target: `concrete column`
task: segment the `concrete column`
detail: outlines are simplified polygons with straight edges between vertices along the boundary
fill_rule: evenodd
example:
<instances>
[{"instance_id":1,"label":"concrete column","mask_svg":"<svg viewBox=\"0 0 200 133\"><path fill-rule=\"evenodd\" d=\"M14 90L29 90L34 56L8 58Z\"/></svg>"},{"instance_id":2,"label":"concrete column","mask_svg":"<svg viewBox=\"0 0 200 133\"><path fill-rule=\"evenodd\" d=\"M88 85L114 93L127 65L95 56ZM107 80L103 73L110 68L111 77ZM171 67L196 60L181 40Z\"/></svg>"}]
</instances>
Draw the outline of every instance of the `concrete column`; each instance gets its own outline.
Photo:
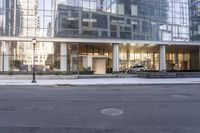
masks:
<instances>
[{"instance_id":1,"label":"concrete column","mask_svg":"<svg viewBox=\"0 0 200 133\"><path fill-rule=\"evenodd\" d=\"M165 45L161 45L160 48L160 71L166 71L166 46Z\"/></svg>"},{"instance_id":2,"label":"concrete column","mask_svg":"<svg viewBox=\"0 0 200 133\"><path fill-rule=\"evenodd\" d=\"M113 73L118 73L119 71L119 45L117 42L116 44L112 44L112 49L113 49L112 53L113 67L113 71L112 69Z\"/></svg>"},{"instance_id":3,"label":"concrete column","mask_svg":"<svg viewBox=\"0 0 200 133\"><path fill-rule=\"evenodd\" d=\"M10 71L10 49L9 44L11 43L7 42L2 42L1 49L1 53L0 66L1 64L0 70L3 71Z\"/></svg>"},{"instance_id":4,"label":"concrete column","mask_svg":"<svg viewBox=\"0 0 200 133\"><path fill-rule=\"evenodd\" d=\"M129 68L131 66L130 59L130 44L127 44L126 50L127 54L127 67Z\"/></svg>"},{"instance_id":5,"label":"concrete column","mask_svg":"<svg viewBox=\"0 0 200 133\"><path fill-rule=\"evenodd\" d=\"M60 43L60 70L63 71L67 71L67 44L65 43Z\"/></svg>"},{"instance_id":6,"label":"concrete column","mask_svg":"<svg viewBox=\"0 0 200 133\"><path fill-rule=\"evenodd\" d=\"M10 47L9 46L10 42L5 42L5 47L4 51L5 49L4 63L4 71L10 71Z\"/></svg>"}]
</instances>

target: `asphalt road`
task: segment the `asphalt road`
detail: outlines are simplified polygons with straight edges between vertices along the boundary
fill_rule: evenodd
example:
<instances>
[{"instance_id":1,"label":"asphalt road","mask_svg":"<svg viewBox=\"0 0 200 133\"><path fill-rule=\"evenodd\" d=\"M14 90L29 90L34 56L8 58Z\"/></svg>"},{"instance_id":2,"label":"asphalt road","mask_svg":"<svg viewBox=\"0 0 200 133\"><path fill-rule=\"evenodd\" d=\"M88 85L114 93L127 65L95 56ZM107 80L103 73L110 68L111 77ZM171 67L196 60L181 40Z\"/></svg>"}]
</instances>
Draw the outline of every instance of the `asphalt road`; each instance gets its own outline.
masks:
<instances>
[{"instance_id":1,"label":"asphalt road","mask_svg":"<svg viewBox=\"0 0 200 133\"><path fill-rule=\"evenodd\" d=\"M66 86L60 87L53 87L13 86L0 86L0 133L200 133L200 85L148 85L126 86L74 86L70 87ZM102 109L106 109L111 108L121 109L121 115L113 115L115 110L108 111L110 114L103 114Z\"/></svg>"}]
</instances>

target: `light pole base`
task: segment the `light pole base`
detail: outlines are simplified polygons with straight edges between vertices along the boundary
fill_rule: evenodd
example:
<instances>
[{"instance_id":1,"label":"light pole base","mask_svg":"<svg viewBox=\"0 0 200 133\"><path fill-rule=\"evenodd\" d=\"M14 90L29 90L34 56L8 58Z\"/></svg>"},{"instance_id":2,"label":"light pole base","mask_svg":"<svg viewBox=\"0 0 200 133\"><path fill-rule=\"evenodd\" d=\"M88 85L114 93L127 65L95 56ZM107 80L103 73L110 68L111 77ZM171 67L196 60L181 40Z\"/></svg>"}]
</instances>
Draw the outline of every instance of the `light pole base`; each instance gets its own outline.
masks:
<instances>
[{"instance_id":1,"label":"light pole base","mask_svg":"<svg viewBox=\"0 0 200 133\"><path fill-rule=\"evenodd\" d=\"M32 83L37 83L37 81L36 80L32 80Z\"/></svg>"}]
</instances>

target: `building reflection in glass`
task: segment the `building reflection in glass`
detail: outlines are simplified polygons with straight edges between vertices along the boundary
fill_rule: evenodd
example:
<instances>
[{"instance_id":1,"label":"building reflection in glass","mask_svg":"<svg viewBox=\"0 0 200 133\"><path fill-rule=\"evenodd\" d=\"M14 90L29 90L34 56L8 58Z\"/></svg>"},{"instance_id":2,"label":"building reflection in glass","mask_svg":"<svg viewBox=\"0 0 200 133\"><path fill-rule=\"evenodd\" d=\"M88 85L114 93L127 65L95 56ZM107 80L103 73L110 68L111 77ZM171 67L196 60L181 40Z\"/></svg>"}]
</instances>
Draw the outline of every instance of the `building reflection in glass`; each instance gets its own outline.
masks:
<instances>
[{"instance_id":1,"label":"building reflection in glass","mask_svg":"<svg viewBox=\"0 0 200 133\"><path fill-rule=\"evenodd\" d=\"M189 28L189 5L188 0L50 0L0 0L0 36L35 37L54 38L99 38L139 40L152 41L189 41L190 37ZM90 60L88 56L90 55L100 57L105 55L106 69L110 69L112 65L111 56L112 52L105 52L110 50L110 44L101 45L81 44L79 48L78 48L77 44L67 44L67 54L61 56L60 43L48 42L39 42L36 46L36 51L37 55L36 60L36 64L42 71L55 71L60 70L60 61L67 57L67 71L73 71L82 70L88 66L86 61ZM159 70L159 50L158 46L147 45L143 46L135 44L120 44L120 63L121 70L136 64L144 65L148 70ZM0 58L0 61L7 61L10 66L9 70L30 70L33 59L32 58L32 44L29 42L19 42L0 42L1 50L1 57L3 52L6 58ZM168 68L179 69L185 70L195 68L190 62L190 57L192 56L189 51L182 54L173 55L173 53L169 51L167 55ZM199 32L195 30L197 21L193 22L194 31L193 31L194 35L191 40L195 40L195 36ZM94 52L91 53L87 47L92 47ZM99 49L104 49L104 53L96 52ZM95 64L90 63L90 68L95 68ZM194 16L197 11L192 11ZM6 48L2 47L6 44ZM174 61L179 57L179 60ZM194 0L192 0L194 5Z\"/></svg>"},{"instance_id":2,"label":"building reflection in glass","mask_svg":"<svg viewBox=\"0 0 200 133\"><path fill-rule=\"evenodd\" d=\"M51 0L53 1L45 0L0 0L0 30L1 35L10 36L19 36L30 37L34 36L39 37L74 37L117 38L126 39L143 40L176 41L189 41L189 4L187 0L127 0L123 1L113 0Z\"/></svg>"}]
</instances>

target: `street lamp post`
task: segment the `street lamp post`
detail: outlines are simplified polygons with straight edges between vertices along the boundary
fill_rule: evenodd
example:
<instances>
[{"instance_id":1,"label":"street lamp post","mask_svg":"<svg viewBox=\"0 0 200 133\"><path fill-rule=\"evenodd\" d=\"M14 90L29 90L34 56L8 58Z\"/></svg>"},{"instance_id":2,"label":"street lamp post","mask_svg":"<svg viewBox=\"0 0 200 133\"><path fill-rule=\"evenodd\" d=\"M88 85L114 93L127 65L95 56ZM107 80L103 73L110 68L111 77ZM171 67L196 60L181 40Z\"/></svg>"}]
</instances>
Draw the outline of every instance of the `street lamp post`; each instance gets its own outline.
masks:
<instances>
[{"instance_id":1,"label":"street lamp post","mask_svg":"<svg viewBox=\"0 0 200 133\"><path fill-rule=\"evenodd\" d=\"M32 65L33 74L32 72L33 76L32 83L37 83L35 76L35 46L37 42L36 38L35 37L32 39L33 49L33 67Z\"/></svg>"},{"instance_id":2,"label":"street lamp post","mask_svg":"<svg viewBox=\"0 0 200 133\"><path fill-rule=\"evenodd\" d=\"M5 57L3 56L5 56L5 52L3 50L2 57L3 55L2 62L2 70L4 73L4 61Z\"/></svg>"}]
</instances>

